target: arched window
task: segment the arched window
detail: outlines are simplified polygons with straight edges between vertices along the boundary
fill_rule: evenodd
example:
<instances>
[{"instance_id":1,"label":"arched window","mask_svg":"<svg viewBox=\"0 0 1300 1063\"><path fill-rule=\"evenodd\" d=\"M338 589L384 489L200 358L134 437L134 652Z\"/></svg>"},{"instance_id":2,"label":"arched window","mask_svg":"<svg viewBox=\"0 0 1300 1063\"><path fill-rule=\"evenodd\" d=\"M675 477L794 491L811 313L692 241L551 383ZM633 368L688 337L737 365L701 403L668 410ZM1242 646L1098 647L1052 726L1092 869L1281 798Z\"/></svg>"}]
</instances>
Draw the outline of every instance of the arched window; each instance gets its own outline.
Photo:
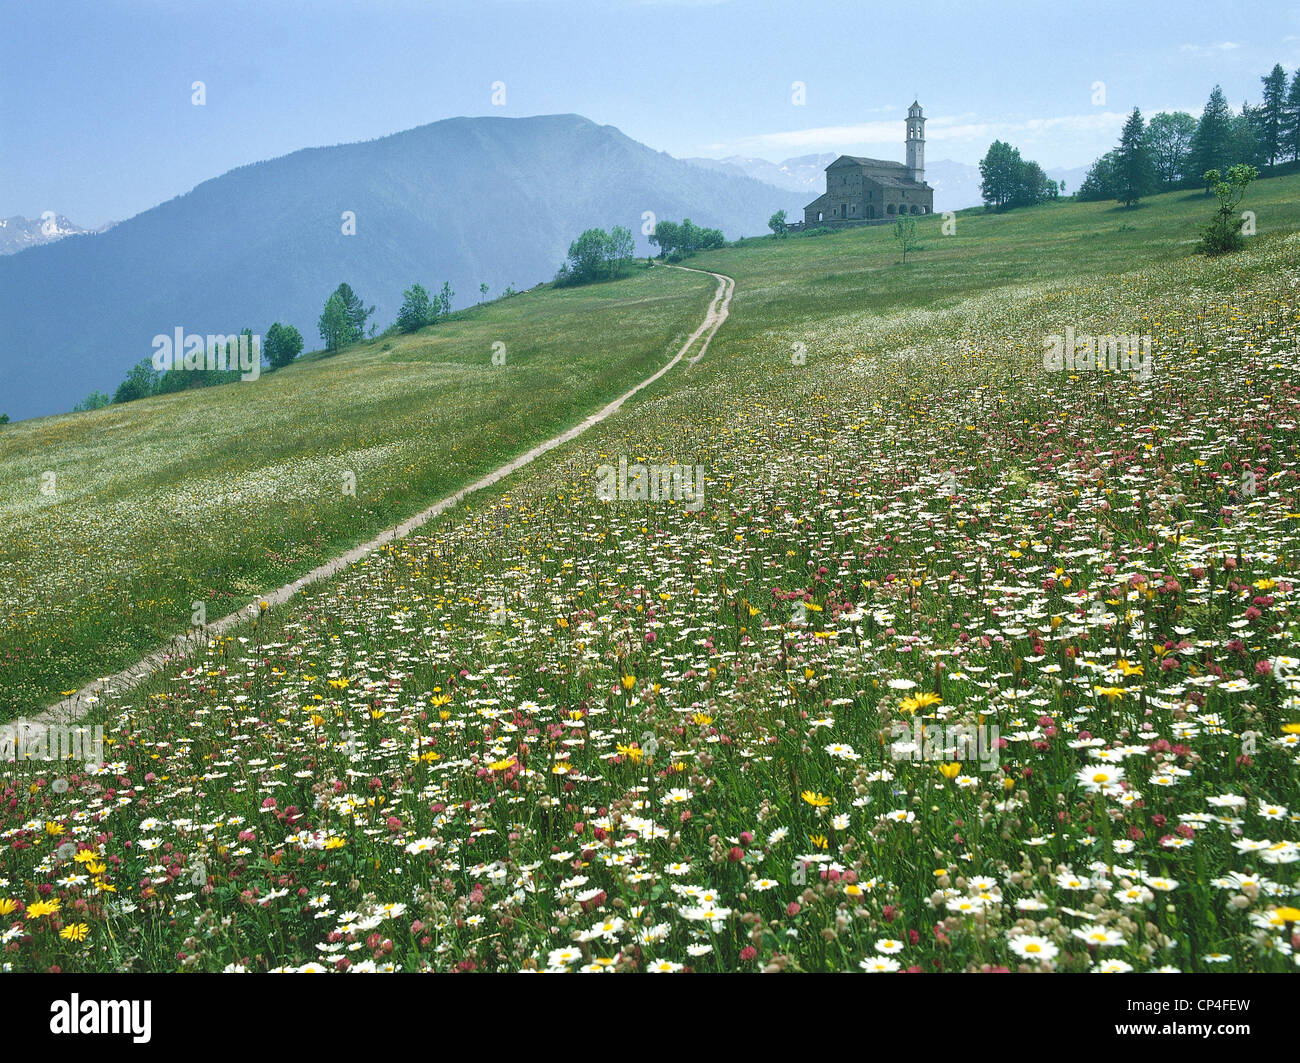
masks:
<instances>
[{"instance_id":1,"label":"arched window","mask_svg":"<svg viewBox=\"0 0 1300 1063\"><path fill-rule=\"evenodd\" d=\"M887 207L887 214L895 214L895 205L891 203Z\"/></svg>"}]
</instances>

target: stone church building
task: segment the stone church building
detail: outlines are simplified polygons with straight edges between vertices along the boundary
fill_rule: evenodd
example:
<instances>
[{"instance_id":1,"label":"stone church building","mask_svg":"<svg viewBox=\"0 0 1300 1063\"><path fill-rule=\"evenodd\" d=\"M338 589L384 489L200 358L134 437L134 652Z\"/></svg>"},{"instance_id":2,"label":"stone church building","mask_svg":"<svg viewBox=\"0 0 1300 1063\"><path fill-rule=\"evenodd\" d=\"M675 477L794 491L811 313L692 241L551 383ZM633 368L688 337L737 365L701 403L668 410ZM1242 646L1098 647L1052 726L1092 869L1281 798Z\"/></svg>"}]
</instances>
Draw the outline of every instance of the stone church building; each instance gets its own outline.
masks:
<instances>
[{"instance_id":1,"label":"stone church building","mask_svg":"<svg viewBox=\"0 0 1300 1063\"><path fill-rule=\"evenodd\" d=\"M805 207L804 229L820 226L839 227L876 221L889 221L901 214L929 214L933 212L933 189L924 182L924 119L920 105L915 100L908 111L906 122L906 163L843 155L826 167L826 192Z\"/></svg>"}]
</instances>

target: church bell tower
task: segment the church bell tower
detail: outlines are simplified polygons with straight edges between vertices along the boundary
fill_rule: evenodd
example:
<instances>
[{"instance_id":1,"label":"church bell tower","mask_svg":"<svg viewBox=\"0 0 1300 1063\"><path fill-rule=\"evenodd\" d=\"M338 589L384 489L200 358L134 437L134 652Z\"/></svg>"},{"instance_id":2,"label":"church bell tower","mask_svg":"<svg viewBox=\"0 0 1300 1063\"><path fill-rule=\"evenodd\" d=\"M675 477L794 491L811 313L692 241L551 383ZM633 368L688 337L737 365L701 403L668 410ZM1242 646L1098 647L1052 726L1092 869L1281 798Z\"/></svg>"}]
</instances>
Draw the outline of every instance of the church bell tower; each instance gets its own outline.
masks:
<instances>
[{"instance_id":1,"label":"church bell tower","mask_svg":"<svg viewBox=\"0 0 1300 1063\"><path fill-rule=\"evenodd\" d=\"M908 111L906 123L906 163L912 179L919 183L924 183L924 119L920 104L914 100Z\"/></svg>"}]
</instances>

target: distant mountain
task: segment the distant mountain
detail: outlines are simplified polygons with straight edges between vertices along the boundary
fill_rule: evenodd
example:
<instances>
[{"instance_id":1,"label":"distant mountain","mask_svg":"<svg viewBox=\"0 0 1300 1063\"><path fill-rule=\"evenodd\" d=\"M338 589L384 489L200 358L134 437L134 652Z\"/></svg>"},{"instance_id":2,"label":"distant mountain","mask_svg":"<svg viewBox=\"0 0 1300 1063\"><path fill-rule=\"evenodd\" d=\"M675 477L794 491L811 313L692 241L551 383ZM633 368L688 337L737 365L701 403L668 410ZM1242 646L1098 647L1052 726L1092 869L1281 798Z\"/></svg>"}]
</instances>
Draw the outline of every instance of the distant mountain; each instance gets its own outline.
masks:
<instances>
[{"instance_id":1,"label":"distant mountain","mask_svg":"<svg viewBox=\"0 0 1300 1063\"><path fill-rule=\"evenodd\" d=\"M0 220L0 255L12 254L27 248L53 242L66 236L99 233L111 228L113 223L92 230L76 225L65 215L49 212L40 219L30 219L17 215Z\"/></svg>"},{"instance_id":2,"label":"distant mountain","mask_svg":"<svg viewBox=\"0 0 1300 1063\"><path fill-rule=\"evenodd\" d=\"M66 411L96 388L111 393L132 364L152 354L152 338L181 327L190 333L233 333L246 326L262 336L273 321L295 324L311 347L318 342L317 322L325 299L346 280L386 327L395 319L404 289L417 282L432 290L450 280L459 306L477 301L480 282L497 294L509 284L521 289L552 277L574 239L586 228L622 225L634 232L639 255L650 251L642 230L644 213L719 228L730 238L761 233L774 210L801 208L802 196L743 176L690 165L574 114L518 118L451 118L377 140L302 151L231 171L94 237L73 236L0 259L0 377L6 382L0 409L16 418ZM355 235L344 235L345 211L355 215Z\"/></svg>"},{"instance_id":3,"label":"distant mountain","mask_svg":"<svg viewBox=\"0 0 1300 1063\"><path fill-rule=\"evenodd\" d=\"M1048 177L1059 182L1065 181L1065 195L1072 195L1077 192L1085 177L1090 167L1085 166L1070 168L1049 168L1045 170Z\"/></svg>"},{"instance_id":4,"label":"distant mountain","mask_svg":"<svg viewBox=\"0 0 1300 1063\"><path fill-rule=\"evenodd\" d=\"M795 157L776 164L763 159L740 156L731 156L717 160L705 158L688 158L683 161L714 170L750 177L778 187L801 193L809 193L809 201L825 191L824 170L838 156L832 153Z\"/></svg>"},{"instance_id":5,"label":"distant mountain","mask_svg":"<svg viewBox=\"0 0 1300 1063\"><path fill-rule=\"evenodd\" d=\"M936 212L955 211L969 207L982 205L980 173L978 167L945 159L927 162L925 173L926 181L935 189L934 208Z\"/></svg>"},{"instance_id":6,"label":"distant mountain","mask_svg":"<svg viewBox=\"0 0 1300 1063\"><path fill-rule=\"evenodd\" d=\"M808 193L808 202L825 191L825 167L839 155L831 153L796 157L776 164L767 160L740 156L730 156L722 159L690 158L683 161L720 172L751 177L782 188ZM925 181L935 189L935 212L953 211L982 205L981 178L978 166L945 159L926 162ZM1087 171L1087 166L1070 169L1046 169L1046 174L1050 179L1066 181L1068 194L1076 191ZM801 203L799 211L788 211L791 218L797 220L803 217Z\"/></svg>"}]
</instances>

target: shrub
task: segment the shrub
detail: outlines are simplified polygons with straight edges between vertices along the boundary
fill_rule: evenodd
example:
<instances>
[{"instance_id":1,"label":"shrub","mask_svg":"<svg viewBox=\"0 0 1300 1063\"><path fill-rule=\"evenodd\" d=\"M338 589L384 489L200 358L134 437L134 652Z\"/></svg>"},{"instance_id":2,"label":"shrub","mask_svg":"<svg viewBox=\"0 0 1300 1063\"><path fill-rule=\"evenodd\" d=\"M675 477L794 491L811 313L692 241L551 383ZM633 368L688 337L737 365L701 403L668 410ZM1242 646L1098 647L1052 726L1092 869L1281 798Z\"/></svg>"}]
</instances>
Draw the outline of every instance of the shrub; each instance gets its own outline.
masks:
<instances>
[{"instance_id":1,"label":"shrub","mask_svg":"<svg viewBox=\"0 0 1300 1063\"><path fill-rule=\"evenodd\" d=\"M1204 175L1205 181L1217 198L1219 205L1211 222L1203 228L1199 249L1204 254L1212 257L1237 251L1244 245L1244 239L1236 212L1247 187L1258 174L1257 168L1248 164L1235 164L1228 169L1226 178L1216 169L1208 170Z\"/></svg>"}]
</instances>

